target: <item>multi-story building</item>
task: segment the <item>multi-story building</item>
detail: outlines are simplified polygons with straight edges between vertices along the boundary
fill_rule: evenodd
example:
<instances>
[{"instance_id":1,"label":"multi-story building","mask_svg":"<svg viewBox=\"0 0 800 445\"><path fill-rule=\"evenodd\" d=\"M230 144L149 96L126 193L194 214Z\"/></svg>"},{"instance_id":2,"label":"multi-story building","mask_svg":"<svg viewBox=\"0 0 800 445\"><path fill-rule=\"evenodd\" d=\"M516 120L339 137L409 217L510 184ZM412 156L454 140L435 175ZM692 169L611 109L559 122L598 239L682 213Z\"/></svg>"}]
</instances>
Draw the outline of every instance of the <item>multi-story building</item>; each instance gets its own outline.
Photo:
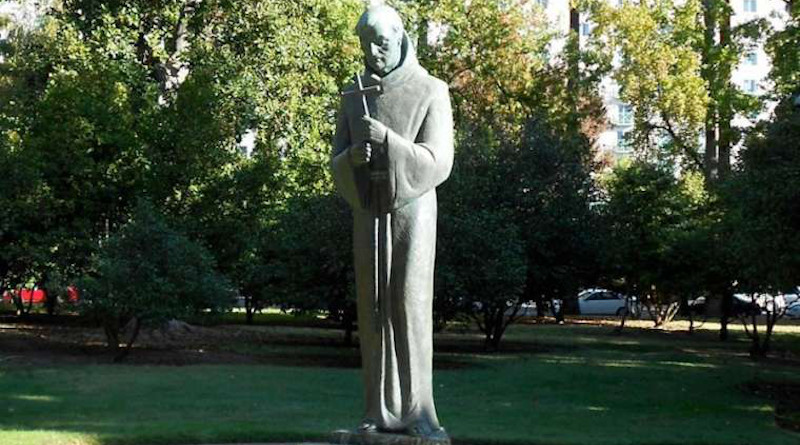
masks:
<instances>
[{"instance_id":1,"label":"multi-story building","mask_svg":"<svg viewBox=\"0 0 800 445\"><path fill-rule=\"evenodd\" d=\"M611 154L614 159L624 158L632 152L627 135L633 128L633 108L619 98L619 88L612 78L608 77L601 82L600 89L607 112L608 122L607 130L598 139L598 148L602 151ZM743 91L750 94L763 94L767 87L765 83L771 66L769 58L762 45L757 45L748 51L732 73L731 81ZM785 21L785 2L781 0L729 0L733 13L731 25L735 26L757 18L766 18L774 29L780 29ZM565 32L570 30L570 11L569 0L535 0L544 8L554 27ZM586 43L589 39L593 38L591 17L581 13L578 30L582 42ZM770 104L759 116L737 116L733 124L740 127L751 125L754 119L765 118L773 109ZM623 0L605 0L614 5L620 5ZM557 51L564 44L557 44L553 46Z\"/></svg>"},{"instance_id":2,"label":"multi-story building","mask_svg":"<svg viewBox=\"0 0 800 445\"><path fill-rule=\"evenodd\" d=\"M0 41L6 40L12 27L18 27L29 28L33 27L37 19L52 1L50 0L30 0L22 2L0 0L0 18L8 19L9 23L2 25L4 20L0 21ZM0 62L3 62L3 57L0 53Z\"/></svg>"}]
</instances>

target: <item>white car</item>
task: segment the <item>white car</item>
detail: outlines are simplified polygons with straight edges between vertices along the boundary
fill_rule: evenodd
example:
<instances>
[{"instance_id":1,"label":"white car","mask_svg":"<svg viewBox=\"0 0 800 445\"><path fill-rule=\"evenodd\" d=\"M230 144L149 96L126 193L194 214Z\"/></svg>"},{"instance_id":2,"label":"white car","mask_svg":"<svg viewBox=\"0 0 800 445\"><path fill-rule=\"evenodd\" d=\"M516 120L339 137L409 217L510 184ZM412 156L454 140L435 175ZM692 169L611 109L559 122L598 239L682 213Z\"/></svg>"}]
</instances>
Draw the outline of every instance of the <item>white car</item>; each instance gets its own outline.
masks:
<instances>
[{"instance_id":1,"label":"white car","mask_svg":"<svg viewBox=\"0 0 800 445\"><path fill-rule=\"evenodd\" d=\"M616 292L605 289L588 289L578 293L578 303L579 313L583 315L623 315L626 311L626 300L625 296Z\"/></svg>"},{"instance_id":2,"label":"white car","mask_svg":"<svg viewBox=\"0 0 800 445\"><path fill-rule=\"evenodd\" d=\"M800 292L797 294L788 294L784 295L785 303L786 304L785 315L786 317L795 319L800 318Z\"/></svg>"}]
</instances>

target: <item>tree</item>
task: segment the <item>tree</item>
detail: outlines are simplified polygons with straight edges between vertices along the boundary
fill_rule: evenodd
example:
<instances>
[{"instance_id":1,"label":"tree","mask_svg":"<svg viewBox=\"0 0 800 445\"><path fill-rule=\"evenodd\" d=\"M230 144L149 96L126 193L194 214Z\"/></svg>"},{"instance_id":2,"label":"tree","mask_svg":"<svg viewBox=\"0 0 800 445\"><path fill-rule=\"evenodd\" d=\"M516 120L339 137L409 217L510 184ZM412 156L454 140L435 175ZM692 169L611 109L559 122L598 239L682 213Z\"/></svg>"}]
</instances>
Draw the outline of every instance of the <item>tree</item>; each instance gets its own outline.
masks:
<instances>
[{"instance_id":1,"label":"tree","mask_svg":"<svg viewBox=\"0 0 800 445\"><path fill-rule=\"evenodd\" d=\"M142 326L158 326L169 320L198 314L204 311L215 312L231 306L233 295L232 285L215 270L212 257L208 251L168 226L164 218L149 203L139 202L130 221L104 242L94 261L93 270L82 280L80 311L97 319L103 326L109 348L115 355L115 361L122 360L130 350ZM122 350L120 333L127 324L132 324L132 331Z\"/></svg>"},{"instance_id":2,"label":"tree","mask_svg":"<svg viewBox=\"0 0 800 445\"><path fill-rule=\"evenodd\" d=\"M697 20L700 10L699 0L676 3L670 0L651 0L636 3L626 2L620 7L613 7L600 3L593 9L593 18L596 23L597 44L606 45L619 51L621 61L612 74L620 89L620 98L634 106L635 120L633 146L651 159L658 159L665 154L663 150L690 167L702 170L703 164L697 149L697 141L705 119L705 108L709 99L701 73L701 61L697 50L701 42L703 30Z\"/></svg>"},{"instance_id":3,"label":"tree","mask_svg":"<svg viewBox=\"0 0 800 445\"><path fill-rule=\"evenodd\" d=\"M541 7L532 1L499 2L493 1L395 2L405 8L420 42L421 63L450 84L459 139L453 176L441 187L440 195L442 233L475 227L474 218L493 220L501 215L513 218L513 224L501 224L515 236L522 236L528 272L523 300L508 299L520 305L529 298L545 301L570 295L589 276L589 255L585 255L591 231L581 231L591 224L590 212L592 140L599 132L603 112L596 86L608 62L601 52L580 50L575 34L565 56L552 59L549 45L564 34L551 26ZM437 291L435 310L439 326L460 312L471 313L471 306L462 304L465 298L490 298L483 294L470 297L445 289ZM459 227L446 228L448 212L458 212L461 207L485 208L491 202L492 209L451 221ZM513 261L514 252L498 253L497 261ZM462 189L474 194L474 199L462 195ZM446 271L446 259L441 259L442 271ZM580 269L580 279L573 275Z\"/></svg>"},{"instance_id":4,"label":"tree","mask_svg":"<svg viewBox=\"0 0 800 445\"><path fill-rule=\"evenodd\" d=\"M322 193L330 189L327 142L332 132L339 87L357 68L359 51L352 27L361 5L355 0L332 3L315 0L299 2L205 2L174 0L156 3L133 0L106 2L68 0L48 13L38 27L15 35L3 48L5 59L0 79L0 120L3 156L14 162L14 187L3 188L15 205L0 235L9 248L2 250L4 285L34 285L52 271L69 283L89 268L87 261L102 241L124 224L132 205L142 196L159 205L186 234L209 245L221 269L232 277L241 291L253 284L252 262L275 213L269 211L291 195ZM244 134L256 135L248 148L241 148Z\"/></svg>"},{"instance_id":5,"label":"tree","mask_svg":"<svg viewBox=\"0 0 800 445\"><path fill-rule=\"evenodd\" d=\"M566 134L558 131L559 125L541 119L531 121L526 128L521 143L502 143L499 153L502 173L498 179L507 183L501 190L523 237L528 265L525 290L526 300L535 301L540 316L544 315L544 308L558 300L564 302L562 309L574 311L575 296L581 287L593 284L598 278L598 259L600 235L597 225L598 219L590 206L598 199L597 190L592 174L594 167L592 141L581 132L574 130ZM563 313L556 313L557 317L563 321Z\"/></svg>"},{"instance_id":6,"label":"tree","mask_svg":"<svg viewBox=\"0 0 800 445\"><path fill-rule=\"evenodd\" d=\"M458 151L452 176L440 189L441 237L440 278L435 306L440 322L459 313L472 316L487 336L487 346L496 349L507 326L516 320L523 303L534 300L541 311L555 300L568 300L583 286L595 278L597 252L594 244L597 240L590 205L594 192L588 139L580 134L560 135L543 121L531 121L520 141L497 134L487 127L463 128L459 138Z\"/></svg>"},{"instance_id":7,"label":"tree","mask_svg":"<svg viewBox=\"0 0 800 445\"><path fill-rule=\"evenodd\" d=\"M523 292L527 267L523 242L507 201L499 200L497 184L502 182L500 164L489 142L478 133L461 140L452 175L440 188L440 226L438 240L436 290L435 312L438 323L443 324L449 317L466 316L476 323L485 336L485 347L489 350L497 350L507 327L519 318L519 310L525 301Z\"/></svg>"},{"instance_id":8,"label":"tree","mask_svg":"<svg viewBox=\"0 0 800 445\"><path fill-rule=\"evenodd\" d=\"M635 118L633 147L638 156L656 162L678 162L684 170L704 172L706 186L711 189L729 175L732 149L741 141L743 130L732 125L735 116L749 116L763 107L761 100L740 90L731 80L731 73L736 65L766 33L768 26L764 20L746 21L735 26L731 24L732 9L729 0L693 0L680 2L672 0L651 0L635 3L627 2L615 9L602 2L588 1L598 24L598 41L620 51L620 63L614 71L614 78L620 86L620 97L634 106ZM722 302L721 338L727 338L727 322L732 302L731 277L719 277L726 282L712 285ZM716 255L705 267L721 271L726 270L726 258ZM724 246L716 245L714 251L720 253L724 251Z\"/></svg>"},{"instance_id":9,"label":"tree","mask_svg":"<svg viewBox=\"0 0 800 445\"><path fill-rule=\"evenodd\" d=\"M764 357L770 350L770 340L773 329L785 309L773 296L796 289L800 270L800 183L800 109L787 99L777 107L775 121L763 125L749 138L747 146L741 153L741 162L725 194L730 211L726 222L729 226L731 257L736 259L735 268L739 289L750 295L753 302L761 302L766 312L766 330L759 333L759 319L755 313L748 319L742 319L752 340L751 357Z\"/></svg>"},{"instance_id":10,"label":"tree","mask_svg":"<svg viewBox=\"0 0 800 445\"><path fill-rule=\"evenodd\" d=\"M148 109L155 105L155 96L149 96L140 71L125 60L106 59L95 51L74 27L53 17L44 17L38 27L17 32L7 47L0 95L5 99L0 106L1 121L8 146L27 177L16 186L21 192L16 199L18 205L10 210L27 219L19 224L17 250L8 253L18 263L29 258L26 276L16 276L18 283L42 281L45 276L60 275L68 282L80 275L88 266L87 260L97 247L97 240L116 228L133 197L143 186L145 164L139 143Z\"/></svg>"},{"instance_id":11,"label":"tree","mask_svg":"<svg viewBox=\"0 0 800 445\"><path fill-rule=\"evenodd\" d=\"M275 237L284 274L280 277L283 287L283 295L280 301L282 307L303 312L324 311L332 320L337 321L345 332L345 344L351 344L356 321L355 282L353 263L352 217L350 209L339 196L331 193L325 195L291 198L281 212Z\"/></svg>"},{"instance_id":12,"label":"tree","mask_svg":"<svg viewBox=\"0 0 800 445\"><path fill-rule=\"evenodd\" d=\"M635 119L633 147L643 156L652 160L672 159L687 169L703 172L709 185L729 170L731 148L739 142L740 129L731 127L732 118L737 114L748 115L760 109L761 103L756 97L745 94L731 82L731 70L764 32L764 22L746 22L734 27L730 25L731 7L725 0L686 1L662 0L649 0L613 7L601 2L590 2L593 18L597 23L597 42L619 51L620 60L612 75L620 87L620 98L634 106ZM699 148L704 139L705 151Z\"/></svg>"},{"instance_id":13,"label":"tree","mask_svg":"<svg viewBox=\"0 0 800 445\"><path fill-rule=\"evenodd\" d=\"M800 3L794 0L785 0L789 17L783 29L770 35L767 41L766 49L770 55L772 64L770 78L774 83L774 88L771 95L772 99L783 100L790 96L800 95L800 52L798 48L800 44Z\"/></svg>"},{"instance_id":14,"label":"tree","mask_svg":"<svg viewBox=\"0 0 800 445\"><path fill-rule=\"evenodd\" d=\"M612 266L611 277L619 280L621 289L627 295L636 296L645 307L657 327L667 324L676 315L679 308L681 296L697 286L698 277L690 270L700 265L691 260L694 256L702 258L697 232L705 227L703 217L706 213L707 194L704 190L702 178L692 174L678 180L669 166L657 166L644 162L635 162L627 166L622 166L615 169L607 184L608 198L601 211L610 231L608 244L605 250L607 256L606 262Z\"/></svg>"}]
</instances>

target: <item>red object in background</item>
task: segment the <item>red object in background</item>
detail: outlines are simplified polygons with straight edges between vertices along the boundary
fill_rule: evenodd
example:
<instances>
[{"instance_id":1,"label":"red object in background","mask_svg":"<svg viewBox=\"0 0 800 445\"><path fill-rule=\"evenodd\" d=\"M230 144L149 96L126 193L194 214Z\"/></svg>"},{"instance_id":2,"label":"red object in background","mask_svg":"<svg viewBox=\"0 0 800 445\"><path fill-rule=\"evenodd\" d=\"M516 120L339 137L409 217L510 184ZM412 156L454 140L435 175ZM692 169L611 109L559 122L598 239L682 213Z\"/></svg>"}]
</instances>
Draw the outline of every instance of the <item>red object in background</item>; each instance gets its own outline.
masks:
<instances>
[{"instance_id":1,"label":"red object in background","mask_svg":"<svg viewBox=\"0 0 800 445\"><path fill-rule=\"evenodd\" d=\"M67 289L67 301L73 303L78 302L79 298L79 293L78 289L73 286L69 286Z\"/></svg>"},{"instance_id":2,"label":"red object in background","mask_svg":"<svg viewBox=\"0 0 800 445\"><path fill-rule=\"evenodd\" d=\"M30 303L32 297L34 304L41 304L45 303L47 295L43 289L29 290L31 289L23 289L18 291L22 301L25 304ZM78 302L79 298L79 291L73 286L69 286L67 289L67 301L73 303ZM6 291L2 296L3 303L13 303L13 291Z\"/></svg>"},{"instance_id":3,"label":"red object in background","mask_svg":"<svg viewBox=\"0 0 800 445\"><path fill-rule=\"evenodd\" d=\"M23 303L27 304L31 302L31 298L34 304L44 303L46 299L46 292L41 289L30 290L32 289L23 289L18 291L20 297ZM9 295L9 299L13 296Z\"/></svg>"}]
</instances>

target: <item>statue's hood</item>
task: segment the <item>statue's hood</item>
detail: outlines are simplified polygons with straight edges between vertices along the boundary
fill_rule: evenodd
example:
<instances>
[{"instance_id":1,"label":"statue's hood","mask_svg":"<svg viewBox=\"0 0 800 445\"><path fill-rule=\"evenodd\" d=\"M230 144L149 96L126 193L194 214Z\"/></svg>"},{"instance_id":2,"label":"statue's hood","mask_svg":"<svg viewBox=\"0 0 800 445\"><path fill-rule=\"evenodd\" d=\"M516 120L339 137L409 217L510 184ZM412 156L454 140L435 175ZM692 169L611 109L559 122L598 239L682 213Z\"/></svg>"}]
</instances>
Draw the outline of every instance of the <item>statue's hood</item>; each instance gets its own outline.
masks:
<instances>
[{"instance_id":1,"label":"statue's hood","mask_svg":"<svg viewBox=\"0 0 800 445\"><path fill-rule=\"evenodd\" d=\"M385 86L401 83L413 75L428 74L419 64L417 57L415 48L407 32L404 32L401 48L401 58L397 67L386 76L382 77L376 73L365 63L365 77L376 79L380 79L380 83Z\"/></svg>"}]
</instances>

